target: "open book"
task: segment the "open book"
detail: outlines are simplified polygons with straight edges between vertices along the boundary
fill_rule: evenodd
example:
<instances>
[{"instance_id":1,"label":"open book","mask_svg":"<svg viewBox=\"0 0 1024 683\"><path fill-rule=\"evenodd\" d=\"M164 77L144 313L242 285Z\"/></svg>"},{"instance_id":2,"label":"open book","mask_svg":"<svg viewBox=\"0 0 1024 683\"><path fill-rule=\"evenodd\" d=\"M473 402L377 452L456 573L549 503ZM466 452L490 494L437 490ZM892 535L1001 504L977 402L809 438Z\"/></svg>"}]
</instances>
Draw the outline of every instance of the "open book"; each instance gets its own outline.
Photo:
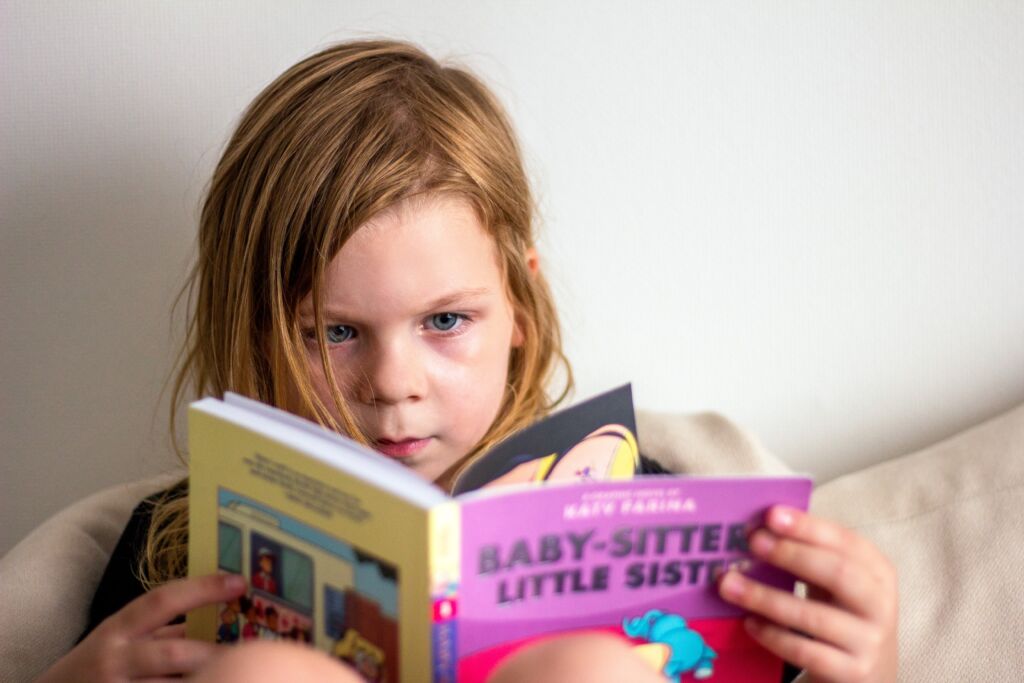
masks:
<instances>
[{"instance_id":1,"label":"open book","mask_svg":"<svg viewBox=\"0 0 1024 683\"><path fill-rule=\"evenodd\" d=\"M805 477L698 477L642 474L631 396L628 385L553 415L498 445L459 476L453 497L391 459L298 417L235 395L195 402L189 409L190 473L190 575L230 572L246 575L251 587L243 599L190 613L188 635L228 643L256 638L305 641L349 663L370 681L483 681L505 656L536 640L575 631L602 631L624 639L669 680L779 681L783 663L749 639L741 625L742 612L719 598L713 583L719 571L736 563L757 579L791 591L794 578L748 556L745 531L778 502L806 510L812 482Z\"/></svg>"}]
</instances>

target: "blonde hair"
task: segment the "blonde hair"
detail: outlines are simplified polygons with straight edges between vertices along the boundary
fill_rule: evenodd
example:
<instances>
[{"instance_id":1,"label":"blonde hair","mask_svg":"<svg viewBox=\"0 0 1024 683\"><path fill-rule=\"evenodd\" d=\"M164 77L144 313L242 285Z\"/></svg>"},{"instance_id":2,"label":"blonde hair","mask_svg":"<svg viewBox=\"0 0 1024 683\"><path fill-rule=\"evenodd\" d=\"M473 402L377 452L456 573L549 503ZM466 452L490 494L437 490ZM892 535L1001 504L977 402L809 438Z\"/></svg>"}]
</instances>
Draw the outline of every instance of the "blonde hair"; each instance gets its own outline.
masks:
<instances>
[{"instance_id":1,"label":"blonde hair","mask_svg":"<svg viewBox=\"0 0 1024 683\"><path fill-rule=\"evenodd\" d=\"M186 340L172 388L172 435L184 396L220 395L229 390L299 413L360 440L365 440L334 379L326 353L321 292L327 266L353 233L371 218L413 195L452 194L468 201L495 242L508 291L525 343L511 350L506 391L499 414L479 444L445 478L444 484L478 453L552 410L572 389L572 373L564 354L552 295L542 274L531 272L526 253L534 244L534 207L516 136L500 104L481 81L465 70L441 65L411 43L380 40L342 43L323 50L290 68L262 91L244 113L215 170L200 216L197 262L182 292L190 309ZM184 574L188 499L179 494L158 500L140 570L144 582L153 585ZM311 293L321 358L336 411L331 411L313 389L296 310L300 301ZM561 367L562 390L549 395L547 388Z\"/></svg>"}]
</instances>

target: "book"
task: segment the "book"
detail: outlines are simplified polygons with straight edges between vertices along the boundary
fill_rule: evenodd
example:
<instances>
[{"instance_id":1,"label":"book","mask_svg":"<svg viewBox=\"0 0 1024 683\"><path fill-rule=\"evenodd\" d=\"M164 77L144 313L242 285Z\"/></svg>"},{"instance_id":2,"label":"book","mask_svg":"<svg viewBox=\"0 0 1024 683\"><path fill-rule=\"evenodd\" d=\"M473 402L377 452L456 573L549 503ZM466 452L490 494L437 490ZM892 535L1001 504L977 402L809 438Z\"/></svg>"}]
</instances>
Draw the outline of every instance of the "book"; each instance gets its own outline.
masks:
<instances>
[{"instance_id":1,"label":"book","mask_svg":"<svg viewBox=\"0 0 1024 683\"><path fill-rule=\"evenodd\" d=\"M750 557L745 534L774 503L806 509L812 484L807 477L644 475L628 385L555 414L497 445L460 474L450 495L393 460L299 417L233 394L197 401L189 407L190 482L189 575L229 572L245 575L250 587L241 599L196 610L188 615L188 636L223 642L286 638L309 643L349 663L369 681L483 681L513 651L539 640L580 631L609 633L623 640L670 681L780 681L783 663L751 639L742 627L743 611L719 598L714 582L719 572L732 565L771 585L792 591L794 577Z\"/></svg>"}]
</instances>

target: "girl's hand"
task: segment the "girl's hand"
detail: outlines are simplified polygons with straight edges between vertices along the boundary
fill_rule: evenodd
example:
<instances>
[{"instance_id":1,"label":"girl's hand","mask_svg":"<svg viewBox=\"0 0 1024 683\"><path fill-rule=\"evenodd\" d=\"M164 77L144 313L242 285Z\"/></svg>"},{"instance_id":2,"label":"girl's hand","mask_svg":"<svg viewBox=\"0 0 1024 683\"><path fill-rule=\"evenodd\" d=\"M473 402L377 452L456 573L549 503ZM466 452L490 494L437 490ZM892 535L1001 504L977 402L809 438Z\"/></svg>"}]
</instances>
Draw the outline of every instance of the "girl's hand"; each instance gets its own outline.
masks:
<instances>
[{"instance_id":1,"label":"girl's hand","mask_svg":"<svg viewBox=\"0 0 1024 683\"><path fill-rule=\"evenodd\" d=\"M765 528L757 529L750 538L750 551L756 557L788 571L809 584L811 597L806 600L747 578L737 571L726 572L718 587L723 598L754 613L744 623L753 638L781 658L805 670L811 681L834 683L891 683L897 679L897 585L895 568L868 540L840 526L789 507L776 506L769 511Z\"/></svg>"},{"instance_id":2,"label":"girl's hand","mask_svg":"<svg viewBox=\"0 0 1024 683\"><path fill-rule=\"evenodd\" d=\"M221 574L179 580L167 583L136 599L105 620L85 639L37 679L37 683L62 683L75 681L120 682L142 679L157 681L191 673L211 659L222 649L210 643L184 639L184 624L166 625L176 617L200 606L227 601L240 596L245 590L245 580L242 576Z\"/></svg>"}]
</instances>

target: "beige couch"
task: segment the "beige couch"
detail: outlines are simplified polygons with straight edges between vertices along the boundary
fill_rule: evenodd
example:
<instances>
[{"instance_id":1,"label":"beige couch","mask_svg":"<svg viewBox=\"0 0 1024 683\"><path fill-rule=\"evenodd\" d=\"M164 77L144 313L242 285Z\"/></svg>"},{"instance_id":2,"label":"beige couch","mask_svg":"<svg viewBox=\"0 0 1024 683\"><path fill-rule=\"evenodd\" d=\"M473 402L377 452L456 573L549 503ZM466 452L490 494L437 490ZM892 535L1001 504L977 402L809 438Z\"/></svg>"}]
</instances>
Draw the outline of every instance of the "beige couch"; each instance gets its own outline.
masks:
<instances>
[{"instance_id":1,"label":"beige couch","mask_svg":"<svg viewBox=\"0 0 1024 683\"><path fill-rule=\"evenodd\" d=\"M1024 439L1024 405L1012 411L925 450L824 483L815 489L813 511L846 524L872 539L893 560L900 574L900 681L1024 681ZM108 557L136 501L174 479L174 474L106 490L73 505L46 522L0 560L0 681L28 681L69 648L84 626L87 606ZM639 414L642 450L672 468L699 474L738 472L788 472L784 464L723 418L710 414L682 416Z\"/></svg>"}]
</instances>

